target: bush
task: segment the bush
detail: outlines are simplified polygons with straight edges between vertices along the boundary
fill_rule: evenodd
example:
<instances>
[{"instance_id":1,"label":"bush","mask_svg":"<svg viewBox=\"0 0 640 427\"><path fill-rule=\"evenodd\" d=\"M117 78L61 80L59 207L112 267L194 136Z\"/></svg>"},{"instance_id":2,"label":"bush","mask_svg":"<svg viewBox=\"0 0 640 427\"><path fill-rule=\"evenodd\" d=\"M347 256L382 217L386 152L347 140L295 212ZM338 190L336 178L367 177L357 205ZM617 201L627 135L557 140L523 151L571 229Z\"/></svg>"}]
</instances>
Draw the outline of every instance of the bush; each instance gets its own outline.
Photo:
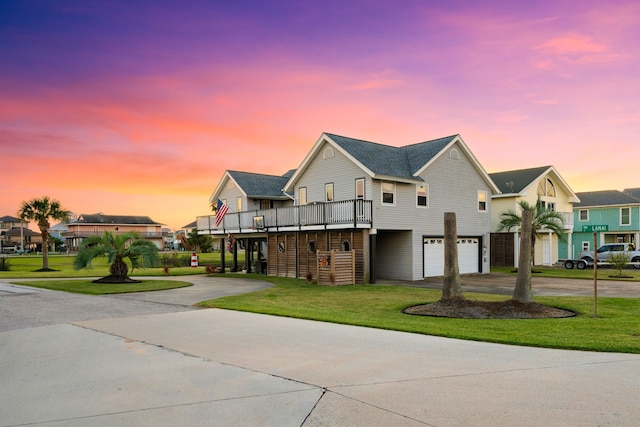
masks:
<instances>
[{"instance_id":1,"label":"bush","mask_svg":"<svg viewBox=\"0 0 640 427\"><path fill-rule=\"evenodd\" d=\"M10 262L8 258L6 257L0 257L0 271L9 271L10 269Z\"/></svg>"},{"instance_id":2,"label":"bush","mask_svg":"<svg viewBox=\"0 0 640 427\"><path fill-rule=\"evenodd\" d=\"M165 254L161 257L160 262L163 267L185 267L190 266L191 258L190 260L190 255L182 255L178 256L176 253L169 255L170 254Z\"/></svg>"},{"instance_id":3,"label":"bush","mask_svg":"<svg viewBox=\"0 0 640 427\"><path fill-rule=\"evenodd\" d=\"M613 267L619 271L619 276L622 276L622 271L630 261L630 255L626 252L619 252L617 253L611 253L609 260Z\"/></svg>"}]
</instances>

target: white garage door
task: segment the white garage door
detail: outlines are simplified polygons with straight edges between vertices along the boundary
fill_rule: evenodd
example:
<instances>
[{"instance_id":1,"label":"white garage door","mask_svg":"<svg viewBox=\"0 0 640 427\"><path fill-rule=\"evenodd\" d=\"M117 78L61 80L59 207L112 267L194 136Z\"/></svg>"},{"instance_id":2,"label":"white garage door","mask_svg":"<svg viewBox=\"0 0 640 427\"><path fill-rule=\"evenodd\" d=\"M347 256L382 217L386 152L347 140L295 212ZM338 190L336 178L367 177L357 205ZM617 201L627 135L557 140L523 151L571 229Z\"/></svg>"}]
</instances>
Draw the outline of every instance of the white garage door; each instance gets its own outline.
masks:
<instances>
[{"instance_id":1,"label":"white garage door","mask_svg":"<svg viewBox=\"0 0 640 427\"><path fill-rule=\"evenodd\" d=\"M424 277L444 276L444 238L436 237L438 238L424 238ZM459 270L460 274L476 273L479 272L479 244L480 238L458 238L458 252Z\"/></svg>"}]
</instances>

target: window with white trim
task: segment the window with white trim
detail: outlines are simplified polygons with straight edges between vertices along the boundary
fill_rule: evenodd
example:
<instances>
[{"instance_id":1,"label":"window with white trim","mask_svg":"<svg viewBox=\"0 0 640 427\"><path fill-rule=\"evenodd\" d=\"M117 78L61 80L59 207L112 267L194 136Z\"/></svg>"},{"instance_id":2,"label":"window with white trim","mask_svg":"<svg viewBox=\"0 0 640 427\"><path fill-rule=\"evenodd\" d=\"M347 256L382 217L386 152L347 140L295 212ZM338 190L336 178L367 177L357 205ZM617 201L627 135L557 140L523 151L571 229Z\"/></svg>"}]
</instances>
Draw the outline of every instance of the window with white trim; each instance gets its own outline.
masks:
<instances>
[{"instance_id":1,"label":"window with white trim","mask_svg":"<svg viewBox=\"0 0 640 427\"><path fill-rule=\"evenodd\" d=\"M477 194L478 210L480 212L486 212L487 210L487 192L482 190L478 190Z\"/></svg>"},{"instance_id":2,"label":"window with white trim","mask_svg":"<svg viewBox=\"0 0 640 427\"><path fill-rule=\"evenodd\" d=\"M426 184L416 184L416 203L418 207L427 207L429 206L428 197L429 193L428 195L429 186Z\"/></svg>"},{"instance_id":3,"label":"window with white trim","mask_svg":"<svg viewBox=\"0 0 640 427\"><path fill-rule=\"evenodd\" d=\"M556 197L556 191L555 187L553 183L550 179L547 178L539 182L537 193L540 196Z\"/></svg>"},{"instance_id":4,"label":"window with white trim","mask_svg":"<svg viewBox=\"0 0 640 427\"><path fill-rule=\"evenodd\" d=\"M395 200L396 184L393 182L381 182L381 199L383 205L395 205Z\"/></svg>"},{"instance_id":5,"label":"window with white trim","mask_svg":"<svg viewBox=\"0 0 640 427\"><path fill-rule=\"evenodd\" d=\"M589 210L587 209L581 209L580 208L578 218L579 216L579 221L589 221Z\"/></svg>"},{"instance_id":6,"label":"window with white trim","mask_svg":"<svg viewBox=\"0 0 640 427\"><path fill-rule=\"evenodd\" d=\"M582 241L582 251L589 251L590 249L590 241Z\"/></svg>"},{"instance_id":7,"label":"window with white trim","mask_svg":"<svg viewBox=\"0 0 640 427\"><path fill-rule=\"evenodd\" d=\"M333 158L336 156L332 147L326 147L323 153L323 159L328 159Z\"/></svg>"},{"instance_id":8,"label":"window with white trim","mask_svg":"<svg viewBox=\"0 0 640 427\"><path fill-rule=\"evenodd\" d=\"M300 187L299 190L299 205L306 205L307 203L307 187Z\"/></svg>"},{"instance_id":9,"label":"window with white trim","mask_svg":"<svg viewBox=\"0 0 640 427\"><path fill-rule=\"evenodd\" d=\"M365 197L365 182L364 178L360 178L355 180L355 196L356 200L363 200Z\"/></svg>"},{"instance_id":10,"label":"window with white trim","mask_svg":"<svg viewBox=\"0 0 640 427\"><path fill-rule=\"evenodd\" d=\"M334 199L334 184L332 183L328 183L326 184L325 185L325 202L332 202Z\"/></svg>"},{"instance_id":11,"label":"window with white trim","mask_svg":"<svg viewBox=\"0 0 640 427\"><path fill-rule=\"evenodd\" d=\"M628 207L624 208L620 208L620 225L625 226L627 226L631 224L630 217L630 209L631 208Z\"/></svg>"},{"instance_id":12,"label":"window with white trim","mask_svg":"<svg viewBox=\"0 0 640 427\"><path fill-rule=\"evenodd\" d=\"M237 197L236 202L236 212L242 212L242 197Z\"/></svg>"}]
</instances>

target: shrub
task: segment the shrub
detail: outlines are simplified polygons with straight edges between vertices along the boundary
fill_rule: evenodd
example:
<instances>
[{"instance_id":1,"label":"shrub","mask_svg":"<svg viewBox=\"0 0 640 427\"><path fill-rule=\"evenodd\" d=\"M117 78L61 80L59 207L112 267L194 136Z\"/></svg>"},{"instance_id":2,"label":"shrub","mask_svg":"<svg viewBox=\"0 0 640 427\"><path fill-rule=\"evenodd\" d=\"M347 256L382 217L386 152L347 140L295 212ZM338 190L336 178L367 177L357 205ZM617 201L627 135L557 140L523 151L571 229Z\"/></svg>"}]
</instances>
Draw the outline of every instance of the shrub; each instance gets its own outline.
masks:
<instances>
[{"instance_id":1,"label":"shrub","mask_svg":"<svg viewBox=\"0 0 640 427\"><path fill-rule=\"evenodd\" d=\"M619 272L619 276L622 276L622 271L630 261L630 255L626 252L619 252L615 253L611 253L610 258L609 256L609 261L615 269L616 268Z\"/></svg>"},{"instance_id":2,"label":"shrub","mask_svg":"<svg viewBox=\"0 0 640 427\"><path fill-rule=\"evenodd\" d=\"M10 269L10 262L8 258L6 257L0 257L0 271L9 271Z\"/></svg>"},{"instance_id":3,"label":"shrub","mask_svg":"<svg viewBox=\"0 0 640 427\"><path fill-rule=\"evenodd\" d=\"M190 256L184 255L179 256L175 254L165 254L161 257L160 262L163 267L185 267L190 266Z\"/></svg>"}]
</instances>

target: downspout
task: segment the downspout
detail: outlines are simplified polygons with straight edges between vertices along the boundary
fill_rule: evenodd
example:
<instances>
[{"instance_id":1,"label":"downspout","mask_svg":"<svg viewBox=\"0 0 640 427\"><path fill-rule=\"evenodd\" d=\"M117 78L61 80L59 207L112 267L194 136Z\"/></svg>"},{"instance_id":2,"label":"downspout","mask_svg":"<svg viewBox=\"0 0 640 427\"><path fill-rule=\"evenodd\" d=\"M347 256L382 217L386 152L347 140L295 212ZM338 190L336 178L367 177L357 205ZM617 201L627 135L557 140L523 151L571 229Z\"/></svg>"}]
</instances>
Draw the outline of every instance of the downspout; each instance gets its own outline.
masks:
<instances>
[{"instance_id":1,"label":"downspout","mask_svg":"<svg viewBox=\"0 0 640 427\"><path fill-rule=\"evenodd\" d=\"M283 189L281 189L281 191L284 195L288 197L294 201L294 206L296 202L296 200L294 196L289 194Z\"/></svg>"}]
</instances>

